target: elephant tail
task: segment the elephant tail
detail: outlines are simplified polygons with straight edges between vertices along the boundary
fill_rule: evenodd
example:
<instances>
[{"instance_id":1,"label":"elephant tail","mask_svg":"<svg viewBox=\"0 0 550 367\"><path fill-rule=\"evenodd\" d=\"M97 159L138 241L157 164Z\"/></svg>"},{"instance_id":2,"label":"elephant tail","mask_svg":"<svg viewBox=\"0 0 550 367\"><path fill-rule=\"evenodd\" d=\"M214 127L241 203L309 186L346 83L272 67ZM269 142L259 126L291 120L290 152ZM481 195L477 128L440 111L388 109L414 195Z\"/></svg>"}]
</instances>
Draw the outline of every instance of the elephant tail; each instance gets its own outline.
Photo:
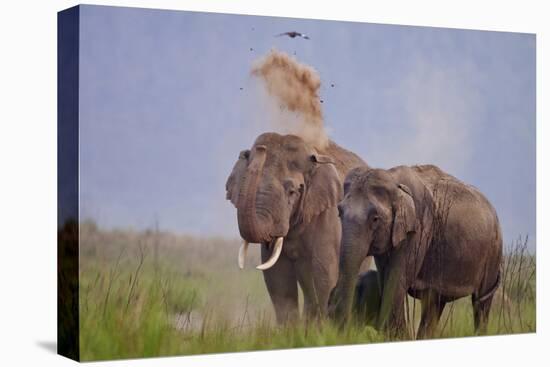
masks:
<instances>
[{"instance_id":1,"label":"elephant tail","mask_svg":"<svg viewBox=\"0 0 550 367\"><path fill-rule=\"evenodd\" d=\"M491 288L484 294L479 297L474 296L473 300L474 304L478 304L483 302L492 297L500 285L501 281L501 277L500 270L499 270L496 281L495 282Z\"/></svg>"}]
</instances>

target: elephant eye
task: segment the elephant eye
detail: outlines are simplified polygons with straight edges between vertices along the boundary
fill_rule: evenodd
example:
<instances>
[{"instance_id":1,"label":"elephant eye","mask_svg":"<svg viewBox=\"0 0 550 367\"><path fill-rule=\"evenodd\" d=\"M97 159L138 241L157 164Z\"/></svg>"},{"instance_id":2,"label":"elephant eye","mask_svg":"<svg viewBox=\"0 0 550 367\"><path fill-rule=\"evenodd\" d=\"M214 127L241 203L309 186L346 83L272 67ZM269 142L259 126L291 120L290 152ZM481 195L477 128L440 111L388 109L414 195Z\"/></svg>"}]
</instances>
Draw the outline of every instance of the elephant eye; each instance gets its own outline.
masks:
<instances>
[{"instance_id":1,"label":"elephant eye","mask_svg":"<svg viewBox=\"0 0 550 367\"><path fill-rule=\"evenodd\" d=\"M378 212L374 206L370 206L368 209L366 217L367 217L367 221L371 223L373 225L375 225L379 222L380 218Z\"/></svg>"}]
</instances>

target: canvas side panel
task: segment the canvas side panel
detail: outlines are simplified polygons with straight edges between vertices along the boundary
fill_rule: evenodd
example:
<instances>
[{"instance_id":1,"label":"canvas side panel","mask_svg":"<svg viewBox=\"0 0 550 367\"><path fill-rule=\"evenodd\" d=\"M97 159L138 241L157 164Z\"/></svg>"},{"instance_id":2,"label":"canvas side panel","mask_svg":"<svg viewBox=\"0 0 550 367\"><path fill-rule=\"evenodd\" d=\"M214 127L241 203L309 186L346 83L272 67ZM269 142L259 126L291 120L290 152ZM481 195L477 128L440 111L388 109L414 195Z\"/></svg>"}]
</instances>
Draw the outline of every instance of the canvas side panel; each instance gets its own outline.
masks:
<instances>
[{"instance_id":1,"label":"canvas side panel","mask_svg":"<svg viewBox=\"0 0 550 367\"><path fill-rule=\"evenodd\" d=\"M79 7L74 7L58 13L58 111L58 154L57 158L58 168L58 248L57 252L58 282L57 290L58 294L57 318L58 322L57 343L58 353L74 360L79 360L79 281L78 277L79 257L79 228L78 224L79 212L79 79Z\"/></svg>"}]
</instances>

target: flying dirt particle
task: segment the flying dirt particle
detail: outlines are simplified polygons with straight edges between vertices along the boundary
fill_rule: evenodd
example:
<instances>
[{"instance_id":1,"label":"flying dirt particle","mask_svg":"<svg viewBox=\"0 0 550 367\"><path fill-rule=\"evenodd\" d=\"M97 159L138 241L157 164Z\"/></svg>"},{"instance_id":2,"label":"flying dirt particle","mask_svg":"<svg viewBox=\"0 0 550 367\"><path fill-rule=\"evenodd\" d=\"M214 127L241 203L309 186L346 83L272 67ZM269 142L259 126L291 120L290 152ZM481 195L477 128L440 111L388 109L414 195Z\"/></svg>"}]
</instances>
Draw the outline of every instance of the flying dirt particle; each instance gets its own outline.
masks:
<instances>
[{"instance_id":1,"label":"flying dirt particle","mask_svg":"<svg viewBox=\"0 0 550 367\"><path fill-rule=\"evenodd\" d=\"M251 74L260 78L269 97L273 99L275 106L285 107L277 110L285 112L271 118L278 127L286 132L300 136L308 143L320 149L324 149L328 143L328 138L324 126L319 91L321 84L320 76L312 67L300 63L293 57L277 50L272 50L264 57L258 60L253 66Z\"/></svg>"},{"instance_id":2,"label":"flying dirt particle","mask_svg":"<svg viewBox=\"0 0 550 367\"><path fill-rule=\"evenodd\" d=\"M243 87L238 88L241 90L243 90Z\"/></svg>"},{"instance_id":3,"label":"flying dirt particle","mask_svg":"<svg viewBox=\"0 0 550 367\"><path fill-rule=\"evenodd\" d=\"M335 85L336 84L332 83L329 85L333 88Z\"/></svg>"},{"instance_id":4,"label":"flying dirt particle","mask_svg":"<svg viewBox=\"0 0 550 367\"><path fill-rule=\"evenodd\" d=\"M252 47L248 50L253 51L254 51L254 49Z\"/></svg>"}]
</instances>

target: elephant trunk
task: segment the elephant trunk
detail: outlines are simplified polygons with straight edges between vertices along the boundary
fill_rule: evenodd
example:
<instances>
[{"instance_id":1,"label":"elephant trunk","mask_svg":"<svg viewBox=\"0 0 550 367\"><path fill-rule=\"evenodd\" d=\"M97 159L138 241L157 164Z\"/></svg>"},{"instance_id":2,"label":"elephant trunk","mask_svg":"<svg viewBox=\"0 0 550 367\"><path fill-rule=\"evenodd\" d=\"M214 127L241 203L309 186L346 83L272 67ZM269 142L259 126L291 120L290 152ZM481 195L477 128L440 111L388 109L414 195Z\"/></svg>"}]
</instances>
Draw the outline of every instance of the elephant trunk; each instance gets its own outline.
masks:
<instances>
[{"instance_id":1,"label":"elephant trunk","mask_svg":"<svg viewBox=\"0 0 550 367\"><path fill-rule=\"evenodd\" d=\"M339 323L343 324L350 320L353 302L359 269L362 262L366 256L368 249L365 252L364 245L357 237L345 232L344 231L342 242L339 267L339 277L331 298L331 304L333 308L333 316Z\"/></svg>"},{"instance_id":2,"label":"elephant trunk","mask_svg":"<svg viewBox=\"0 0 550 367\"><path fill-rule=\"evenodd\" d=\"M242 238L249 242L254 243L268 242L271 240L268 226L265 219L259 217L256 210L256 196L266 157L266 147L261 145L256 147L252 155L252 159L249 165L239 192L237 213L239 230Z\"/></svg>"}]
</instances>

